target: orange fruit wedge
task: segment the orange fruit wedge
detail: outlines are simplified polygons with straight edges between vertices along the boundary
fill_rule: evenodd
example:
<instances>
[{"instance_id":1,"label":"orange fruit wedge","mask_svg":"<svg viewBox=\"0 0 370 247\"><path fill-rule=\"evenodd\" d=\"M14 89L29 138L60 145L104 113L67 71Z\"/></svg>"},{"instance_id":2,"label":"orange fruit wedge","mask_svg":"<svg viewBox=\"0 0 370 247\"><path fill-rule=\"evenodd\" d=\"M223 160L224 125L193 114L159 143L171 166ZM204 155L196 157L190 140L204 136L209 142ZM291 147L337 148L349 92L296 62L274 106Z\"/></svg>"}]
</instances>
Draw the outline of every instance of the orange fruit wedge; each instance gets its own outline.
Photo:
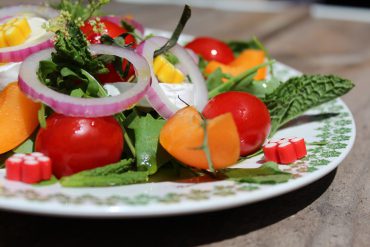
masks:
<instances>
[{"instance_id":1,"label":"orange fruit wedge","mask_svg":"<svg viewBox=\"0 0 370 247\"><path fill-rule=\"evenodd\" d=\"M250 69L265 62L265 54L263 50L246 49L233 61L227 65L221 63L213 60L214 61L209 62L205 69L205 74L209 74L216 70L217 68L221 69L223 73L229 74L232 76L236 76L244 72L249 69ZM253 78L256 80L261 80L266 78L266 67L260 68L257 72L256 76Z\"/></svg>"},{"instance_id":2,"label":"orange fruit wedge","mask_svg":"<svg viewBox=\"0 0 370 247\"><path fill-rule=\"evenodd\" d=\"M209 165L207 161L206 153L200 148L203 144L205 135L203 125L204 121L198 111L193 107L189 106L180 110L168 120L161 130L159 140L164 149L175 158L186 165L202 169L208 169ZM207 121L207 133L208 139L207 141L210 152L213 165L215 169L221 169L235 164L239 158L240 150L240 142L238 132L231 113L227 113Z\"/></svg>"},{"instance_id":3,"label":"orange fruit wedge","mask_svg":"<svg viewBox=\"0 0 370 247\"><path fill-rule=\"evenodd\" d=\"M17 82L12 82L4 90L0 92L0 154L4 153L18 146L31 135L38 125L38 111L40 107L40 104L34 102L23 94L19 88Z\"/></svg>"}]
</instances>

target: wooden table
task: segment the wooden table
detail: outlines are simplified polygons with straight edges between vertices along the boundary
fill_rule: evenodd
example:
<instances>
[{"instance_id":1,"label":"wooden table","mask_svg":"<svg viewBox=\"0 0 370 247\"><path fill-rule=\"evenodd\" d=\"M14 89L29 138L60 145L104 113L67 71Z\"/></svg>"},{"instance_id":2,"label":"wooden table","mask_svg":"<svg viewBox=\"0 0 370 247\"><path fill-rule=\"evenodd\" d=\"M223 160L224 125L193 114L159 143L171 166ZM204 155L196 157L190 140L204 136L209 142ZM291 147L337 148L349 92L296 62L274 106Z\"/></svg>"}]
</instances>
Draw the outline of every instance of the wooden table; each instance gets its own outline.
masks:
<instances>
[{"instance_id":1,"label":"wooden table","mask_svg":"<svg viewBox=\"0 0 370 247\"><path fill-rule=\"evenodd\" d=\"M189 34L214 36L223 39L247 39L253 35L260 36L274 58L307 73L334 73L354 80L356 87L344 99L354 115L357 128L357 138L352 151L337 169L318 181L301 189L279 197L254 204L228 210L210 213L177 217L131 220L93 220L44 217L4 212L0 212L0 245L11 244L37 246L69 246L74 245L87 246L112 246L113 242L125 246L184 246L201 245L226 246L369 246L370 238L370 154L370 133L369 129L370 117L370 90L369 81L370 73L369 36L370 24L366 23L311 19L307 7L290 7L278 13L230 12L219 10L193 8L193 17L184 31ZM174 6L119 4L115 3L108 7L108 11L115 14L129 13L133 15L146 26L156 28L172 30L176 24L182 7ZM9 4L15 1L4 0Z\"/></svg>"}]
</instances>

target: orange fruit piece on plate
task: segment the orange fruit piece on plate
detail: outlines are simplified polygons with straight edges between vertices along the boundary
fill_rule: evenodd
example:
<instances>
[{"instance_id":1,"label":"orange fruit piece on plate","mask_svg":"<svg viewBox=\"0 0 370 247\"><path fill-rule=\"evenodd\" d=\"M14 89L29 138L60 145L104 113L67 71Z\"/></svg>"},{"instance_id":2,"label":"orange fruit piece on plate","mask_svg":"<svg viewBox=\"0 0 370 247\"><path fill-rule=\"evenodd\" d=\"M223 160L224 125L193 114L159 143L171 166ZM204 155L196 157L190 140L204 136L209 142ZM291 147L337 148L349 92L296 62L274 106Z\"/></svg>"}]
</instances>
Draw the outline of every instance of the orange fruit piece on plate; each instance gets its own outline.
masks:
<instances>
[{"instance_id":1,"label":"orange fruit piece on plate","mask_svg":"<svg viewBox=\"0 0 370 247\"><path fill-rule=\"evenodd\" d=\"M38 125L38 111L40 107L40 104L34 102L23 94L19 88L17 83L13 82L0 92L0 154L4 153L18 146L31 135Z\"/></svg>"},{"instance_id":2,"label":"orange fruit piece on plate","mask_svg":"<svg viewBox=\"0 0 370 247\"><path fill-rule=\"evenodd\" d=\"M205 74L209 74L216 70L217 68L221 68L222 72L228 74L232 76L237 76L245 71L263 63L264 63L265 59L265 54L263 50L246 49L234 60L230 64L226 65L216 61L209 62L205 69ZM265 67L258 70L256 76L253 78L256 80L261 80L266 78L266 67Z\"/></svg>"},{"instance_id":3,"label":"orange fruit piece on plate","mask_svg":"<svg viewBox=\"0 0 370 247\"><path fill-rule=\"evenodd\" d=\"M159 140L164 149L168 152L175 158L186 165L202 169L208 169L209 166L205 152L198 148L203 145L204 137L204 121L198 111L193 107L189 106L178 111L175 115L171 117L163 127L161 131ZM239 158L240 150L240 141L236 126L231 113L227 113L207 121L208 146L211 154L211 159L215 169L221 169L235 164Z\"/></svg>"}]
</instances>

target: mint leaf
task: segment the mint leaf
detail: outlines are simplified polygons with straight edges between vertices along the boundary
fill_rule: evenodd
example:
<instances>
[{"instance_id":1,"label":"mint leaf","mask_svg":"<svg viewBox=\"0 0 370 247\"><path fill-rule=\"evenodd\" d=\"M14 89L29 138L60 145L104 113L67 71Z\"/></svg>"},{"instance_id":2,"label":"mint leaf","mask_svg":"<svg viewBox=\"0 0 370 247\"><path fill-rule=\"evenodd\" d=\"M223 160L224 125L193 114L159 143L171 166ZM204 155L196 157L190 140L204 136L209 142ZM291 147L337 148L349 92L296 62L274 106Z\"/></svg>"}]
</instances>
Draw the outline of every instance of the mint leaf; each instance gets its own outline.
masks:
<instances>
[{"instance_id":1,"label":"mint leaf","mask_svg":"<svg viewBox=\"0 0 370 247\"><path fill-rule=\"evenodd\" d=\"M285 172L281 171L276 163L272 162L265 162L261 167L257 168L233 168L222 170L221 173L225 175L227 178L235 180L242 183L248 183L269 184L273 184L285 182L292 178L292 174Z\"/></svg>"}]
</instances>

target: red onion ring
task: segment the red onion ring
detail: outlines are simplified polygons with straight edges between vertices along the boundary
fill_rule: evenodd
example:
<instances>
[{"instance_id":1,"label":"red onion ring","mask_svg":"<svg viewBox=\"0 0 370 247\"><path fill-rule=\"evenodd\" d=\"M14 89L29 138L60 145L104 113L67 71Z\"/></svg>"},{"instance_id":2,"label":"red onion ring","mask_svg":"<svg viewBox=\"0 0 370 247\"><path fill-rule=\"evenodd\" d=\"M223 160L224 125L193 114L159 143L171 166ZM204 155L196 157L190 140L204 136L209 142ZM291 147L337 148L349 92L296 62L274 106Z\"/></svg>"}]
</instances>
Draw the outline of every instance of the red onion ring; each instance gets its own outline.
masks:
<instances>
[{"instance_id":1,"label":"red onion ring","mask_svg":"<svg viewBox=\"0 0 370 247\"><path fill-rule=\"evenodd\" d=\"M4 48L0 48L0 63L17 62L21 62L30 55L41 50L54 46L51 40L52 34L46 34L38 41L32 44L24 44L16 46L8 47ZM52 8L42 6L32 5L20 5L16 6L5 7L0 9L0 22L4 21L16 15L20 15L24 14L29 13L48 19L55 17L60 13Z\"/></svg>"},{"instance_id":2,"label":"red onion ring","mask_svg":"<svg viewBox=\"0 0 370 247\"><path fill-rule=\"evenodd\" d=\"M137 83L133 88L117 96L100 98L78 98L57 92L49 88L39 81L36 72L41 60L49 59L54 49L47 49L34 54L30 56L22 63L18 80L19 86L24 93L36 101L40 101L49 106L55 111L62 114L72 116L95 117L110 116L129 108L145 96L146 91L150 86L150 69L145 59L130 49L126 49L112 46L102 45L91 45L89 48L93 54L103 54L119 56L131 62L135 68L137 76Z\"/></svg>"},{"instance_id":3,"label":"red onion ring","mask_svg":"<svg viewBox=\"0 0 370 247\"><path fill-rule=\"evenodd\" d=\"M136 35L137 33L140 37L144 37L144 29L143 25L134 19L126 16L122 16L124 17L110 15L108 16L99 17L103 20L106 20L116 24L116 25L121 26L121 20L122 20L133 26L135 29Z\"/></svg>"},{"instance_id":4,"label":"red onion ring","mask_svg":"<svg viewBox=\"0 0 370 247\"><path fill-rule=\"evenodd\" d=\"M163 118L167 119L171 117L178 109L168 98L162 90L154 73L153 66L153 55L156 50L164 45L169 39L161 37L156 36L142 42L136 49L138 53L143 55L147 60L150 67L151 74L152 78L152 82L151 86L148 90L146 96L147 99L152 106ZM179 58L180 64L189 74L191 80L194 85L195 92L194 97L194 104L196 108L200 111L202 111L208 100L208 94L205 82L203 77L198 67L195 63L193 59L185 49L179 45L176 45L170 50Z\"/></svg>"}]
</instances>

